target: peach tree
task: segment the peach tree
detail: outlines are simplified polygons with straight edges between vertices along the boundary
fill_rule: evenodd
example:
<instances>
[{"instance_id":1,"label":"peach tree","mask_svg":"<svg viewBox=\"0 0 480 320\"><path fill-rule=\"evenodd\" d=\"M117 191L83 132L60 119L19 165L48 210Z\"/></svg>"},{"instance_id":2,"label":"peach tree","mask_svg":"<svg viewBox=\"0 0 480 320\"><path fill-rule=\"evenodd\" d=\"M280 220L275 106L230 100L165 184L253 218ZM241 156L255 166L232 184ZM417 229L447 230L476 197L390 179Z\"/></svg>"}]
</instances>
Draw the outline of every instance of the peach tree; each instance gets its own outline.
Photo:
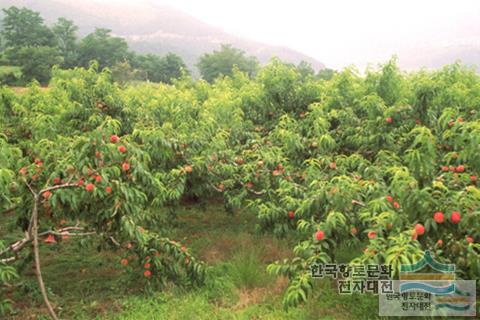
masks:
<instances>
[{"instance_id":1,"label":"peach tree","mask_svg":"<svg viewBox=\"0 0 480 320\"><path fill-rule=\"evenodd\" d=\"M286 306L296 305L306 300L314 285L308 267L313 263L336 262L335 253L339 246L364 243L364 251L350 263L384 263L392 265L395 274L402 264L409 264L421 258L425 249L434 252L440 261L457 264L460 278L478 279L479 273L479 204L477 181L478 173L478 118L474 107L465 107L464 92L445 93L433 89L424 93L425 77L409 79L400 74L402 81L411 80L411 86L420 88L412 94L392 95L385 101L380 96L387 93L375 87L388 84L388 78L373 84L374 93L370 93L372 84L354 76L348 71L333 78L321 103L312 104L309 111L299 117L279 119L278 126L268 133L263 142L278 140L269 148L270 154L276 154L288 171L297 171L293 179L282 179L278 185L266 184L261 196L252 202L252 207L265 228L271 228L278 236L293 231L304 239L294 249L296 258L268 266L271 273L288 275L291 281L284 300ZM479 81L453 66L432 76L434 87L442 87L454 77L448 73L459 73L455 85L471 91L472 98L478 95L475 85ZM432 101L445 104L453 101L459 107L437 108L431 105ZM427 108L420 120L417 116L418 108ZM473 98L469 102L478 107L478 99ZM387 68L390 77L394 69Z\"/></svg>"},{"instance_id":2,"label":"peach tree","mask_svg":"<svg viewBox=\"0 0 480 320\"><path fill-rule=\"evenodd\" d=\"M193 256L185 246L158 233L160 221L159 212L167 203L176 201L184 194L185 172L179 168L156 167L147 147L149 141L146 135L126 133L119 120L113 118L104 109L97 107L101 102L86 105L84 110L75 104L72 91L63 90L58 82L52 89L57 95L43 94L34 86L28 94L14 100L6 89L3 93L11 100L4 99L2 106L6 121L4 130L9 134L0 140L2 167L0 171L1 208L15 214L18 228L23 237L10 243L1 242L0 257L0 278L2 282L9 282L16 274L12 266L17 260L32 258L24 248L33 247L33 258L40 290L52 318L57 318L54 308L49 301L42 275L39 243L61 243L70 237L95 236L100 239L103 247L123 248L126 253L121 262L124 266L135 263L141 265L142 275L149 285L161 284L167 281L202 283L205 276L205 266ZM93 86L113 86L108 82L102 83L100 74ZM156 153L167 153L171 150L166 146L156 149ZM82 112L91 114L81 122ZM91 90L91 86L86 86L84 90ZM98 96L91 101L100 101ZM115 88L109 87L114 94Z\"/></svg>"}]
</instances>

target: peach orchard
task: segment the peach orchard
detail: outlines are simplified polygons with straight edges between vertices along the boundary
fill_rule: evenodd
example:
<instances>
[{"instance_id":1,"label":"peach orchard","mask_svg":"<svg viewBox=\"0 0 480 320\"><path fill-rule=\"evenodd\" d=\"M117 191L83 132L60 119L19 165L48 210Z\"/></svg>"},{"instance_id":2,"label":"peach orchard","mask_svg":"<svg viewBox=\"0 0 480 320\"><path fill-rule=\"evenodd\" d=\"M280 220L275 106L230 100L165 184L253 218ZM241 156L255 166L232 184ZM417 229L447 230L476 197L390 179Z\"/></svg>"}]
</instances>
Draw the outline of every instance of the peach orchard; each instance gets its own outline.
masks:
<instances>
[{"instance_id":1,"label":"peach orchard","mask_svg":"<svg viewBox=\"0 0 480 320\"><path fill-rule=\"evenodd\" d=\"M132 264L140 265L145 285L157 288L168 282L203 284L209 269L182 244L162 235L162 219L158 212L167 209L173 217L183 198L193 198L201 202L222 197L227 212L232 213L244 208L258 219L258 231L277 237L294 234L299 243L293 248L295 258L270 264L269 273L287 275L290 281L284 297L285 307L294 306L306 301L313 287L309 266L314 263L335 262L336 247L363 244L352 263L389 263L396 273L401 263L411 263L421 258L425 249L431 250L438 261L456 264L459 278L480 279L480 194L478 177L480 170L480 76L458 64L433 72L402 73L391 60L378 70L369 70L362 77L353 69L347 69L327 81L317 79L297 68L273 60L252 79L239 72L230 78L219 79L213 84L185 78L171 86L146 84L122 87L112 82L109 71L98 72L94 64L90 69L56 70L47 91L34 85L23 95L16 94L8 88L0 89L0 209L6 214L14 214L21 237L13 242L0 241L0 282L11 283L18 277L16 266L21 261L31 261L35 265L39 286L52 317L56 318L55 307L50 304L42 277L39 246L68 241L68 237L100 237L104 248L118 248L118 263L129 271ZM7 309L10 301L3 295L0 309Z\"/></svg>"}]
</instances>

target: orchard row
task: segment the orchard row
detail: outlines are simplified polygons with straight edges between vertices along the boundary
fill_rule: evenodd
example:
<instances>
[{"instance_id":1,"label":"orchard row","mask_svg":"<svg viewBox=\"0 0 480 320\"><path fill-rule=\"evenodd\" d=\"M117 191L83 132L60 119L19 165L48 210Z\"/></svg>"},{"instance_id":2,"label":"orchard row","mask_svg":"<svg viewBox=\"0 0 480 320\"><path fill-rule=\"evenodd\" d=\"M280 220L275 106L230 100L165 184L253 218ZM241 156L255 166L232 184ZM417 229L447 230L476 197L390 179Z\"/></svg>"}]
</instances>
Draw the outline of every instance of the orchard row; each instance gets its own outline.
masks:
<instances>
[{"instance_id":1,"label":"orchard row","mask_svg":"<svg viewBox=\"0 0 480 320\"><path fill-rule=\"evenodd\" d=\"M395 274L402 264L415 263L429 249L441 263L456 263L459 278L480 279L479 251L480 247L480 192L477 178L480 172L480 77L459 64L434 72L402 73L392 60L377 70L369 70L362 77L352 68L337 74L329 81L319 80L295 67L273 60L252 79L238 71L211 84L186 78L169 85L143 84L121 87L113 83L109 71L98 72L94 69L55 70L48 91L32 86L27 93L18 96L5 87L0 93L1 132L0 145L2 167L0 174L1 208L15 213L19 227L28 235L0 257L12 261L25 257L16 249L39 235L49 243L77 234L94 234L102 239L107 247L121 247L118 263L128 271L141 272L147 286L160 286L169 282L202 284L208 268L181 244L165 237L176 208L186 198L204 201L221 197L227 212L234 213L243 207L258 218L258 231L281 237L290 235L299 241L294 248L295 258L271 264L267 270L291 278L284 299L285 306L296 305L306 300L313 287L308 268L313 263L335 262L338 248L361 244L364 249L353 254L355 264L378 263L392 265Z\"/></svg>"}]
</instances>

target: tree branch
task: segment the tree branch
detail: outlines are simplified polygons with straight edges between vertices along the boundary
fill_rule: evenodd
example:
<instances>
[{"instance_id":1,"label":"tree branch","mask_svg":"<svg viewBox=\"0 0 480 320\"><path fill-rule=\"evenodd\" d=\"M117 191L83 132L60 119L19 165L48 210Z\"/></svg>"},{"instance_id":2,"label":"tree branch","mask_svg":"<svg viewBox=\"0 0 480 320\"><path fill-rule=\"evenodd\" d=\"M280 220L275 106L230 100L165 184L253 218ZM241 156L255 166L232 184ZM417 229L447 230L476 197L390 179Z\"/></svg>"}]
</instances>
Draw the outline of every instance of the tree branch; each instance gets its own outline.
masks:
<instances>
[{"instance_id":1,"label":"tree branch","mask_svg":"<svg viewBox=\"0 0 480 320\"><path fill-rule=\"evenodd\" d=\"M35 199L37 195L34 191L29 183L24 179L24 182L27 186L29 190L32 194Z\"/></svg>"},{"instance_id":2,"label":"tree branch","mask_svg":"<svg viewBox=\"0 0 480 320\"><path fill-rule=\"evenodd\" d=\"M69 188L80 187L76 184L69 183L65 183L65 184L53 186L46 188L40 191L39 194L40 195L48 191L53 191L58 189Z\"/></svg>"},{"instance_id":3,"label":"tree branch","mask_svg":"<svg viewBox=\"0 0 480 320\"><path fill-rule=\"evenodd\" d=\"M222 193L225 191L217 187L210 183L210 186L218 192L222 192Z\"/></svg>"},{"instance_id":4,"label":"tree branch","mask_svg":"<svg viewBox=\"0 0 480 320\"><path fill-rule=\"evenodd\" d=\"M351 202L352 204L357 205L364 207L366 206L364 203L357 200L352 200Z\"/></svg>"},{"instance_id":5,"label":"tree branch","mask_svg":"<svg viewBox=\"0 0 480 320\"><path fill-rule=\"evenodd\" d=\"M31 238L27 237L26 238L19 240L12 244L7 247L7 248L0 252L0 256L1 256L9 252L13 252L15 253L21 250L27 244L31 241Z\"/></svg>"},{"instance_id":6,"label":"tree branch","mask_svg":"<svg viewBox=\"0 0 480 320\"><path fill-rule=\"evenodd\" d=\"M255 195L260 196L265 194L265 192L259 192L254 190L248 189L248 193L249 192Z\"/></svg>"},{"instance_id":7,"label":"tree branch","mask_svg":"<svg viewBox=\"0 0 480 320\"><path fill-rule=\"evenodd\" d=\"M98 232L90 231L85 231L85 228L76 226L69 226L71 227L66 227L56 230L49 230L39 233L38 234L39 238L50 234L58 236L85 236L96 235ZM8 246L7 248L0 252L0 257L8 253L12 253L16 255L20 251L29 243L33 240L29 235L27 231L26 233L25 231L26 237L17 241ZM0 262L9 262L14 261L11 257L9 258L3 258ZM118 242L114 241L113 237L110 237L114 243L119 245ZM73 233L69 231L83 231L79 232Z\"/></svg>"},{"instance_id":8,"label":"tree branch","mask_svg":"<svg viewBox=\"0 0 480 320\"><path fill-rule=\"evenodd\" d=\"M253 190L249 188L247 188L247 191L255 195L259 196L265 194L265 192L260 192ZM242 187L243 187L246 185L242 182L239 182Z\"/></svg>"},{"instance_id":9,"label":"tree branch","mask_svg":"<svg viewBox=\"0 0 480 320\"><path fill-rule=\"evenodd\" d=\"M0 259L0 263L9 263L17 260L17 256L13 256L8 258L2 259Z\"/></svg>"},{"instance_id":10,"label":"tree branch","mask_svg":"<svg viewBox=\"0 0 480 320\"><path fill-rule=\"evenodd\" d=\"M33 219L33 225L32 229L33 233L33 245L36 275L43 298L46 305L49 313L51 317L55 320L59 319L56 314L52 306L49 301L45 286L41 272L40 257L39 251L38 234L38 208L39 200L37 195L35 195L35 199L33 211L32 215Z\"/></svg>"},{"instance_id":11,"label":"tree branch","mask_svg":"<svg viewBox=\"0 0 480 320\"><path fill-rule=\"evenodd\" d=\"M114 244L118 247L121 247L121 244L112 236L109 237L109 238L112 242Z\"/></svg>"},{"instance_id":12,"label":"tree branch","mask_svg":"<svg viewBox=\"0 0 480 320\"><path fill-rule=\"evenodd\" d=\"M34 201L37 202L38 196L28 182L24 179L24 183L26 184L34 199ZM34 214L32 211L32 215L31 218L29 222L28 229L28 236L26 237L31 238L32 236L32 230L33 224ZM38 208L36 207L37 203L35 205L38 214Z\"/></svg>"},{"instance_id":13,"label":"tree branch","mask_svg":"<svg viewBox=\"0 0 480 320\"><path fill-rule=\"evenodd\" d=\"M91 232L75 233L71 233L66 231L62 232L49 231L45 232L38 235L50 235L48 234L59 236L86 236L94 235L98 234L95 232Z\"/></svg>"}]
</instances>

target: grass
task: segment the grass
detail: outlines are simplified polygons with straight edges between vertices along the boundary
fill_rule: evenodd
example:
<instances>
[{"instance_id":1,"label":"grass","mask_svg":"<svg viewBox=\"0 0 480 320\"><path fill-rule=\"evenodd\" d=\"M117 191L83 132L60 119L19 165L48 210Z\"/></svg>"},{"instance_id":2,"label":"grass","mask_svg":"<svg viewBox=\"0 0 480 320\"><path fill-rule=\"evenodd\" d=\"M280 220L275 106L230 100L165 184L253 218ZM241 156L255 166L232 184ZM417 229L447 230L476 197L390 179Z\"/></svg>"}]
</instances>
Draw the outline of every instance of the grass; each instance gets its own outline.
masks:
<instances>
[{"instance_id":1,"label":"grass","mask_svg":"<svg viewBox=\"0 0 480 320\"><path fill-rule=\"evenodd\" d=\"M252 289L256 287L264 287L273 279L265 271L264 269L259 270L259 266L263 264L260 258L260 250L256 249L256 246L249 249L244 248L234 255L234 256L231 260L230 274L233 282L237 288L244 289Z\"/></svg>"},{"instance_id":2,"label":"grass","mask_svg":"<svg viewBox=\"0 0 480 320\"><path fill-rule=\"evenodd\" d=\"M227 215L220 204L210 204L203 210L192 204L183 206L177 213L176 225L170 232L169 236L186 244L192 252L204 260L211 268L206 286L188 291L178 287L167 288L163 291L147 292L144 288L144 279L125 272L119 263L120 252L110 251L97 251L95 242L82 246L79 240L69 239L67 244L41 247L44 277L52 300L62 319L214 319L372 319L377 318L378 302L375 296L339 296L334 282L328 279L316 281L315 296L305 305L285 311L282 306L283 293L288 284L288 278L271 276L266 273L266 266L276 260L292 257L292 239L277 239L268 234L260 235L255 233L255 218L244 211L234 215ZM12 293L15 313L5 319L46 319L46 312L36 285L32 265L28 264L21 269L22 281ZM348 259L358 248L345 248L337 253L340 258ZM3 231L0 227L0 237L4 238Z\"/></svg>"}]
</instances>

